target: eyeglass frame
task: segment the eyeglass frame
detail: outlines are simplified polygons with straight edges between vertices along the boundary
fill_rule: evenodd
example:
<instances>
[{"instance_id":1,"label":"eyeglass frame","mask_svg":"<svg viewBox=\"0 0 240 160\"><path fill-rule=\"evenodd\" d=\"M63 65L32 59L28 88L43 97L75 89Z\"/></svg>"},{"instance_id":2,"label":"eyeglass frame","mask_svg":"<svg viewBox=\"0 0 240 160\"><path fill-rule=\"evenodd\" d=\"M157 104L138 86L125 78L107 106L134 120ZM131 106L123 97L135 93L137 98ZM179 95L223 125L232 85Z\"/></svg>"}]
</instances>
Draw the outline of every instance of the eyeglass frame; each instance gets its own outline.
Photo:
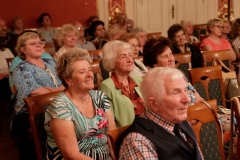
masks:
<instances>
[{"instance_id":1,"label":"eyeglass frame","mask_svg":"<svg viewBox=\"0 0 240 160\"><path fill-rule=\"evenodd\" d=\"M214 27L217 27L219 29L224 29L224 27L219 25L214 25Z\"/></svg>"},{"instance_id":2,"label":"eyeglass frame","mask_svg":"<svg viewBox=\"0 0 240 160\"><path fill-rule=\"evenodd\" d=\"M32 42L27 44L23 44L26 45L36 46L39 45L44 46L45 45L45 41L40 41L36 42Z\"/></svg>"}]
</instances>

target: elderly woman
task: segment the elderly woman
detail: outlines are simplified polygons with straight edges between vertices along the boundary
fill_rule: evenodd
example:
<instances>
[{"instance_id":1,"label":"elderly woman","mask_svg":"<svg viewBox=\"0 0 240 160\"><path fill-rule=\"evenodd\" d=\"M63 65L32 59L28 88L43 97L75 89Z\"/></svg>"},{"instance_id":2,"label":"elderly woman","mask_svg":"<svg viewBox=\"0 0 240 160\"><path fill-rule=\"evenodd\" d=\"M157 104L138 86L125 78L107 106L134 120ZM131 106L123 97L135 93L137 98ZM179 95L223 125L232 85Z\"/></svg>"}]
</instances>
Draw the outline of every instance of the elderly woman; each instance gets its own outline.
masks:
<instances>
[{"instance_id":1,"label":"elderly woman","mask_svg":"<svg viewBox=\"0 0 240 160\"><path fill-rule=\"evenodd\" d=\"M198 42L200 41L196 38L198 37L193 36L194 26L192 21L190 21L182 20L181 23L182 26L184 27L186 34L185 33L187 43L193 44L192 43Z\"/></svg>"},{"instance_id":2,"label":"elderly woman","mask_svg":"<svg viewBox=\"0 0 240 160\"><path fill-rule=\"evenodd\" d=\"M138 27L133 29L132 28L131 33L133 33L137 34L138 41L140 46L139 49L139 55L143 55L143 48L147 40L147 34L145 30L142 28Z\"/></svg>"},{"instance_id":3,"label":"elderly woman","mask_svg":"<svg viewBox=\"0 0 240 160\"><path fill-rule=\"evenodd\" d=\"M215 51L219 50L230 49L230 56L232 61L235 61L236 59L236 55L233 50L231 45L226 39L220 38L222 34L223 26L222 20L215 18L217 19L212 19L207 22L207 31L209 34L209 36L202 41L200 46L201 50L208 51Z\"/></svg>"},{"instance_id":4,"label":"elderly woman","mask_svg":"<svg viewBox=\"0 0 240 160\"><path fill-rule=\"evenodd\" d=\"M11 30L10 34L15 34L19 35L20 34L24 31L23 24L23 18L18 16L17 16L13 18L12 21L12 32Z\"/></svg>"},{"instance_id":5,"label":"elderly woman","mask_svg":"<svg viewBox=\"0 0 240 160\"><path fill-rule=\"evenodd\" d=\"M122 39L123 41L128 43L129 44L130 44L132 51L132 57L134 61L134 68L132 72L129 74L135 76L143 77L146 72L148 72L148 70L144 64L139 60L137 59L139 55L139 48L140 46L137 40L137 38L136 34L132 33L128 33L126 34L122 37Z\"/></svg>"},{"instance_id":6,"label":"elderly woman","mask_svg":"<svg viewBox=\"0 0 240 160\"><path fill-rule=\"evenodd\" d=\"M232 43L233 48L235 52L237 60L240 61L240 18L239 18L235 20L233 26L233 34L236 34L237 36Z\"/></svg>"},{"instance_id":7,"label":"elderly woman","mask_svg":"<svg viewBox=\"0 0 240 160\"><path fill-rule=\"evenodd\" d=\"M130 72L134 69L134 63L132 57L131 46L127 43L116 40L114 40L105 44L103 51L103 56L102 60L103 62L103 66L108 72L112 72L111 76L100 84L99 89L103 91L107 96L109 100L111 108L113 112L115 120L117 127L120 127L128 125L132 123L135 117L135 115L139 115L145 111L145 109L143 105L143 101L141 97L141 93L138 89L142 79L139 77L129 76Z\"/></svg>"},{"instance_id":8,"label":"elderly woman","mask_svg":"<svg viewBox=\"0 0 240 160\"><path fill-rule=\"evenodd\" d=\"M57 39L58 43L61 47L53 56L54 59L57 63L62 54L69 50L73 48L76 48L76 46L79 34L78 30L72 25L70 24L66 24L62 26L58 34Z\"/></svg>"},{"instance_id":9,"label":"elderly woman","mask_svg":"<svg viewBox=\"0 0 240 160\"><path fill-rule=\"evenodd\" d=\"M192 68L196 68L201 67L203 66L201 54L201 51L195 46L189 43L187 43L186 39L186 35L185 30L182 25L178 24L175 24L169 27L167 34L168 32L168 38L172 41L173 45L172 46L172 50L173 54L182 53L191 52L191 58Z\"/></svg>"},{"instance_id":10,"label":"elderly woman","mask_svg":"<svg viewBox=\"0 0 240 160\"><path fill-rule=\"evenodd\" d=\"M93 22L92 23L89 29L90 36L92 36L91 40L90 38L91 42L93 42L95 45L96 49L102 49L103 45L107 42L105 39L106 34L105 31L104 22L103 22L99 20Z\"/></svg>"},{"instance_id":11,"label":"elderly woman","mask_svg":"<svg viewBox=\"0 0 240 160\"><path fill-rule=\"evenodd\" d=\"M126 32L124 28L117 24L115 24L110 27L109 28L107 31L107 37L109 41L114 40L120 40L121 38L125 33Z\"/></svg>"},{"instance_id":12,"label":"elderly woman","mask_svg":"<svg viewBox=\"0 0 240 160\"><path fill-rule=\"evenodd\" d=\"M57 69L57 73L66 89L56 97L54 99L48 108L45 114L45 128L47 132L47 159L82 159L86 160L91 159L101 160L110 159L109 146L108 147L106 132L116 128L115 124L107 97L102 91L92 90L94 86L93 81L93 72L91 71L90 60L90 56L86 50L78 49L70 49L60 57Z\"/></svg>"},{"instance_id":13,"label":"elderly woman","mask_svg":"<svg viewBox=\"0 0 240 160\"><path fill-rule=\"evenodd\" d=\"M171 50L171 42L166 38L162 37L157 40L158 39L152 39L147 42L144 47L144 50L143 63L147 66L151 68L158 67L166 67L175 68L175 60ZM190 105L203 101L203 99L189 82L188 85L188 94L191 99ZM188 82L187 78L186 79Z\"/></svg>"},{"instance_id":14,"label":"elderly woman","mask_svg":"<svg viewBox=\"0 0 240 160\"><path fill-rule=\"evenodd\" d=\"M38 19L39 24L43 25L41 26L43 27L36 30L40 35L43 40L44 38L45 44L45 45L50 47L50 51L49 52L51 55L55 53L54 39L56 39L58 33L58 29L51 27L51 17L49 13L42 13Z\"/></svg>"},{"instance_id":15,"label":"elderly woman","mask_svg":"<svg viewBox=\"0 0 240 160\"><path fill-rule=\"evenodd\" d=\"M56 74L55 68L56 64L54 60L41 58L43 51L44 42L42 42L37 33L31 32L26 32L19 36L17 43L16 50L18 53L18 55L23 61L18 64L14 69L13 74L13 83L17 89L16 101L14 105L14 110L12 126L12 130L14 134L19 141L19 149L20 159L36 159L34 153L35 153L33 140L31 139L30 125L28 118L28 112L23 99L29 96L33 96L47 93L63 89L62 82L58 78Z\"/></svg>"}]
</instances>

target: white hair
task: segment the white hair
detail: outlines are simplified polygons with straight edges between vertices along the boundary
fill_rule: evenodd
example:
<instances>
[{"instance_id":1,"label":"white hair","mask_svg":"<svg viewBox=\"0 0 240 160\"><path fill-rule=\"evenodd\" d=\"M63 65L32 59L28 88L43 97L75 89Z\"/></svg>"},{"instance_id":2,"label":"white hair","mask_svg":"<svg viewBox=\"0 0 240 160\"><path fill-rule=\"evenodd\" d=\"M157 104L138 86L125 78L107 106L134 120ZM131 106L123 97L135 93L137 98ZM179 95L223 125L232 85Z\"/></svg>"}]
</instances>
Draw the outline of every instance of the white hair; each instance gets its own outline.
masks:
<instances>
[{"instance_id":1,"label":"white hair","mask_svg":"<svg viewBox=\"0 0 240 160\"><path fill-rule=\"evenodd\" d=\"M180 70L167 67L155 67L147 72L143 79L141 86L141 91L145 105L145 107L149 108L147 107L149 106L148 102L148 98L150 97L154 97L161 100L162 95L164 94L166 90L165 81L167 77L168 77L170 81L178 80L179 79L184 78L184 76L182 72Z\"/></svg>"},{"instance_id":2,"label":"white hair","mask_svg":"<svg viewBox=\"0 0 240 160\"><path fill-rule=\"evenodd\" d=\"M131 51L131 47L128 43L117 40L112 40L114 41L110 41L106 43L103 47L102 51L103 55L102 61L104 69L105 69L109 72L113 72L115 62L116 62L117 55L120 51L125 49L129 49L130 53Z\"/></svg>"}]
</instances>

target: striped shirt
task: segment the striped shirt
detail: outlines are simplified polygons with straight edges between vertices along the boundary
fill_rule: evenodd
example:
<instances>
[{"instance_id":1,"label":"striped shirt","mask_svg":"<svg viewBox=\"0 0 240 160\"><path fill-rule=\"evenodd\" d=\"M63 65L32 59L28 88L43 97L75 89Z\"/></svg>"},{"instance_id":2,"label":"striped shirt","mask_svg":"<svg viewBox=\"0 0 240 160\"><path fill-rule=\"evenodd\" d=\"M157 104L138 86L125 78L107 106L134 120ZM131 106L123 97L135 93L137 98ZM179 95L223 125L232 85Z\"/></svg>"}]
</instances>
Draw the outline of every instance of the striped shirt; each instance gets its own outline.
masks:
<instances>
[{"instance_id":1,"label":"striped shirt","mask_svg":"<svg viewBox=\"0 0 240 160\"><path fill-rule=\"evenodd\" d=\"M4 51L0 50L0 73L2 73L6 71L8 71L8 65L6 59L7 58L14 58L14 56L10 50L6 48Z\"/></svg>"}]
</instances>

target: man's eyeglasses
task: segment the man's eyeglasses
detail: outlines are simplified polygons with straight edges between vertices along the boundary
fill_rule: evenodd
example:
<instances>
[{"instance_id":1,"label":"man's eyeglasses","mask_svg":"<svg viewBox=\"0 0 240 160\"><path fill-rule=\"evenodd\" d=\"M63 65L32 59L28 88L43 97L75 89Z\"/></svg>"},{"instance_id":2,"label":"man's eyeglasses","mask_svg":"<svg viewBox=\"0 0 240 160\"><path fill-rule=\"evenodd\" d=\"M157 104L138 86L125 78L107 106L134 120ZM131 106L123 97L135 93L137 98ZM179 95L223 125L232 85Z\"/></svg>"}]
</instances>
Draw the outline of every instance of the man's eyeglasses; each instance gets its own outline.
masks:
<instances>
[{"instance_id":1,"label":"man's eyeglasses","mask_svg":"<svg viewBox=\"0 0 240 160\"><path fill-rule=\"evenodd\" d=\"M132 46L131 44L131 48L141 47L140 46L138 43L137 45L133 44Z\"/></svg>"},{"instance_id":2,"label":"man's eyeglasses","mask_svg":"<svg viewBox=\"0 0 240 160\"><path fill-rule=\"evenodd\" d=\"M45 44L45 42L43 41L40 41L36 42L31 42L27 44L24 45L38 46L39 45L44 46Z\"/></svg>"},{"instance_id":3,"label":"man's eyeglasses","mask_svg":"<svg viewBox=\"0 0 240 160\"><path fill-rule=\"evenodd\" d=\"M87 28L83 27L77 27L78 30L85 30Z\"/></svg>"},{"instance_id":4,"label":"man's eyeglasses","mask_svg":"<svg viewBox=\"0 0 240 160\"><path fill-rule=\"evenodd\" d=\"M223 29L225 27L218 25L213 25L219 29Z\"/></svg>"}]
</instances>

